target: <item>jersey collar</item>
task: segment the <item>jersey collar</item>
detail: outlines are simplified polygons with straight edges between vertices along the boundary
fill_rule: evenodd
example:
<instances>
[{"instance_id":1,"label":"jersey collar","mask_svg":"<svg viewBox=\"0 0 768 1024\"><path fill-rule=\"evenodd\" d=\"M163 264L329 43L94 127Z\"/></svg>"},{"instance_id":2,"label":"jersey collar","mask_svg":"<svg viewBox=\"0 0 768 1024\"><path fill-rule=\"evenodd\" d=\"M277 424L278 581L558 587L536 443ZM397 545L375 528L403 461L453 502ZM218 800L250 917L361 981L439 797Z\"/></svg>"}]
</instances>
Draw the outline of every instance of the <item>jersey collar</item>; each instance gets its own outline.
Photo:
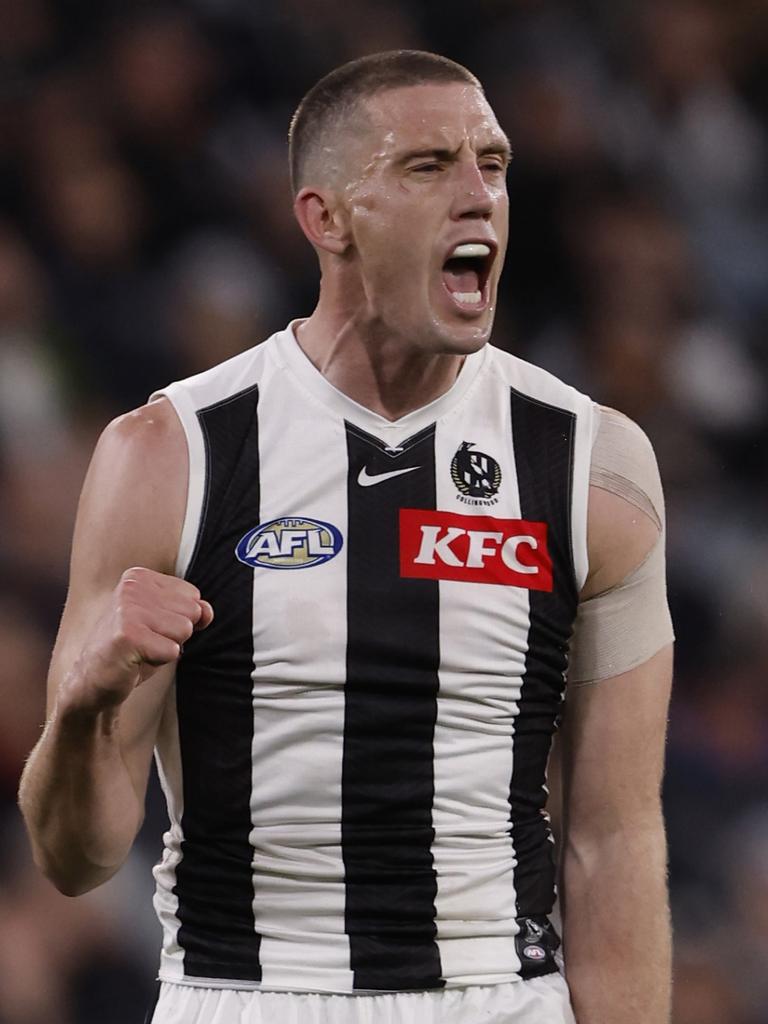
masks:
<instances>
[{"instance_id":1,"label":"jersey collar","mask_svg":"<svg viewBox=\"0 0 768 1024\"><path fill-rule=\"evenodd\" d=\"M302 321L294 320L276 338L281 361L303 387L330 412L374 435L384 436L393 442L410 436L453 412L464 400L488 357L489 348L487 344L480 350L467 356L453 385L445 393L426 405L392 421L358 403L330 383L308 358L298 343L295 331Z\"/></svg>"}]
</instances>

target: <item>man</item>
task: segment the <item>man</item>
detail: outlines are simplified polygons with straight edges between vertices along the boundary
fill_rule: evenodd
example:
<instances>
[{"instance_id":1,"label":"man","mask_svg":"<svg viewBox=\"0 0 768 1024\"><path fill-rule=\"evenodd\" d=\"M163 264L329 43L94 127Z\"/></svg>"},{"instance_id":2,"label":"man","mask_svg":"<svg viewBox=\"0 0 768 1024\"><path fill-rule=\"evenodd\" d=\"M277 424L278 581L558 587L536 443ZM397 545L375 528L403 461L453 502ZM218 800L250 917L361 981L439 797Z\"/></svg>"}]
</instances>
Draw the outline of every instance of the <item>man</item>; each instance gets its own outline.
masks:
<instances>
[{"instance_id":1,"label":"man","mask_svg":"<svg viewBox=\"0 0 768 1024\"><path fill-rule=\"evenodd\" d=\"M406 50L364 58L333 71L307 94L293 119L290 143L296 217L319 257L323 283L315 312L257 348L166 390L104 431L85 484L74 541L71 588L50 670L50 719L22 780L21 799L37 863L62 891L74 895L102 883L120 867L139 828L152 748L156 748L171 821L154 900L165 932L155 1022L408 1021L613 1024L660 1024L668 1020L670 947L659 792L671 658L663 574L661 494L651 448L637 428L549 375L488 346L507 235L506 171L510 148L474 75L439 56ZM566 989L553 926L554 870L544 782L551 738L562 716L564 776L563 905ZM562 697L575 619L567 700Z\"/></svg>"}]
</instances>

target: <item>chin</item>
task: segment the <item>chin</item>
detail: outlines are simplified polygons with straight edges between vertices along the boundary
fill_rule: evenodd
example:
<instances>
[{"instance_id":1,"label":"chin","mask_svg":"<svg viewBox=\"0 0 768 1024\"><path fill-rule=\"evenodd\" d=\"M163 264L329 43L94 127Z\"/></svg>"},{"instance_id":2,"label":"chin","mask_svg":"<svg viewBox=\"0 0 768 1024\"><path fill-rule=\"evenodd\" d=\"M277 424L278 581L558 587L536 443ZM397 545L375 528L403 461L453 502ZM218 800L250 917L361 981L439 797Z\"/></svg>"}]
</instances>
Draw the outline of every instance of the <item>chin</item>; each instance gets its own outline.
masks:
<instances>
[{"instance_id":1,"label":"chin","mask_svg":"<svg viewBox=\"0 0 768 1024\"><path fill-rule=\"evenodd\" d=\"M492 331L492 321L479 323L439 324L439 340L443 352L454 354L469 355L481 349L490 339Z\"/></svg>"},{"instance_id":2,"label":"chin","mask_svg":"<svg viewBox=\"0 0 768 1024\"><path fill-rule=\"evenodd\" d=\"M432 297L430 315L431 324L432 344L437 344L442 352L468 355L481 349L490 340L495 318L495 294L485 295L482 307L474 310L468 309L458 309L441 291Z\"/></svg>"}]
</instances>

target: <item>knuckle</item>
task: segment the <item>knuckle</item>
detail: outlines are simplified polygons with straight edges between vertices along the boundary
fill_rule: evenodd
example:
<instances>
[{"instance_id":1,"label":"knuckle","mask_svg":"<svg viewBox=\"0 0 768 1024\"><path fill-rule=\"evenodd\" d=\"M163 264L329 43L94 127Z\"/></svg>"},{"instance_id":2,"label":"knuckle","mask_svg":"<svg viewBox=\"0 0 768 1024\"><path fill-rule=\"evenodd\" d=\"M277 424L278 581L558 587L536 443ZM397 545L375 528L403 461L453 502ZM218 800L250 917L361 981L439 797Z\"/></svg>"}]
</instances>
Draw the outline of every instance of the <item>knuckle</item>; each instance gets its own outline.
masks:
<instances>
[{"instance_id":1,"label":"knuckle","mask_svg":"<svg viewBox=\"0 0 768 1024\"><path fill-rule=\"evenodd\" d=\"M178 622L174 624L174 628L168 632L168 640L177 644L182 644L189 640L194 631L193 623L185 616L180 616Z\"/></svg>"},{"instance_id":2,"label":"knuckle","mask_svg":"<svg viewBox=\"0 0 768 1024\"><path fill-rule=\"evenodd\" d=\"M113 642L114 646L121 650L134 649L137 645L137 639L134 629L131 624L121 624L116 629L113 635Z\"/></svg>"},{"instance_id":3,"label":"knuckle","mask_svg":"<svg viewBox=\"0 0 768 1024\"><path fill-rule=\"evenodd\" d=\"M133 584L141 580L142 576L146 574L146 570L141 567L133 566L124 571L121 576L121 582L131 584Z\"/></svg>"},{"instance_id":4,"label":"knuckle","mask_svg":"<svg viewBox=\"0 0 768 1024\"><path fill-rule=\"evenodd\" d=\"M181 644L174 640L167 638L161 643L158 643L154 652L154 656L152 660L158 663L168 663L173 661L179 657L181 650Z\"/></svg>"},{"instance_id":5,"label":"knuckle","mask_svg":"<svg viewBox=\"0 0 768 1024\"><path fill-rule=\"evenodd\" d=\"M158 574L153 570L139 566L134 566L124 571L121 576L118 586L119 589L126 589L132 591L147 587Z\"/></svg>"}]
</instances>

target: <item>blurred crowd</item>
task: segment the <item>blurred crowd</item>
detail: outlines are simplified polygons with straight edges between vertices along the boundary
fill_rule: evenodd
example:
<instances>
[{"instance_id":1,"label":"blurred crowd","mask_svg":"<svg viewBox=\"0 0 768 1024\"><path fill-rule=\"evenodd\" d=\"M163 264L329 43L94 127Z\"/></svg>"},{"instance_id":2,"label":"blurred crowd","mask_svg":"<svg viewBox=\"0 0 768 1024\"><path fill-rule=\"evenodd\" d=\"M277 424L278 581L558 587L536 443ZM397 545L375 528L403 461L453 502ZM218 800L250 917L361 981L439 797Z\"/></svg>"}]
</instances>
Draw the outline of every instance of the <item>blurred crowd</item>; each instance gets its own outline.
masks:
<instances>
[{"instance_id":1,"label":"blurred crowd","mask_svg":"<svg viewBox=\"0 0 768 1024\"><path fill-rule=\"evenodd\" d=\"M65 594L70 537L79 490L93 443L107 419L142 402L152 390L261 341L291 318L310 313L318 290L314 256L293 222L286 168L286 131L291 112L307 88L334 65L366 53L400 47L433 49L467 64L481 79L515 150L510 176L511 240L493 340L636 418L655 443L667 492L670 593L678 640L665 798L669 825L671 887L677 951L674 1024L764 1024L768 1019L768 533L768 5L744 0L385 0L276 0L200 0L162 5L112 0L4 0L0 17L0 851L0 1024L137 1024L150 997L160 937L151 912L151 865L158 855L165 814L153 785L145 828L126 868L105 888L76 902L57 895L33 870L14 802L19 773L43 723L45 666Z\"/></svg>"}]
</instances>

